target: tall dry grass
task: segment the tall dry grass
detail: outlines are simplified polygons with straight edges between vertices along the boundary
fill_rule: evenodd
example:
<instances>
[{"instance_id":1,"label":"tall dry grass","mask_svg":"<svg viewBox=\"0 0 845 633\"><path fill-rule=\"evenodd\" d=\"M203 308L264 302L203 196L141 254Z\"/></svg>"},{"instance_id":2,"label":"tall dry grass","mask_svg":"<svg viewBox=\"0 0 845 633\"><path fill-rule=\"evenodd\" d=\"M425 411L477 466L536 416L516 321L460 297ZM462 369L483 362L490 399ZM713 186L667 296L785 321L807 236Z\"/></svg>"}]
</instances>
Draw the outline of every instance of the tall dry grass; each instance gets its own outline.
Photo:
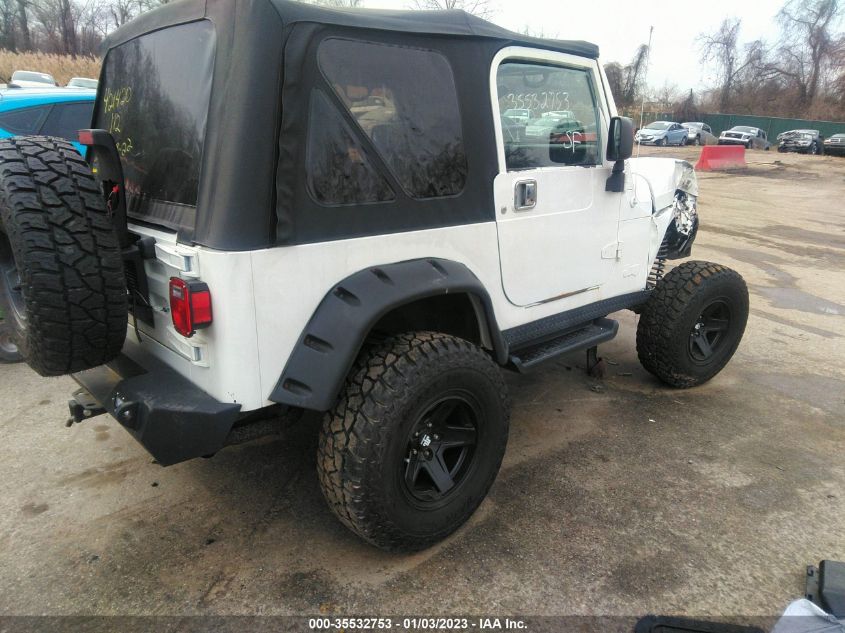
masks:
<instances>
[{"instance_id":1,"label":"tall dry grass","mask_svg":"<svg viewBox=\"0 0 845 633\"><path fill-rule=\"evenodd\" d=\"M62 87L71 77L83 77L98 78L100 70L100 60L93 57L81 56L74 57L62 55L39 53L15 53L5 49L0 49L0 83L7 83L15 70L30 70L50 73Z\"/></svg>"}]
</instances>

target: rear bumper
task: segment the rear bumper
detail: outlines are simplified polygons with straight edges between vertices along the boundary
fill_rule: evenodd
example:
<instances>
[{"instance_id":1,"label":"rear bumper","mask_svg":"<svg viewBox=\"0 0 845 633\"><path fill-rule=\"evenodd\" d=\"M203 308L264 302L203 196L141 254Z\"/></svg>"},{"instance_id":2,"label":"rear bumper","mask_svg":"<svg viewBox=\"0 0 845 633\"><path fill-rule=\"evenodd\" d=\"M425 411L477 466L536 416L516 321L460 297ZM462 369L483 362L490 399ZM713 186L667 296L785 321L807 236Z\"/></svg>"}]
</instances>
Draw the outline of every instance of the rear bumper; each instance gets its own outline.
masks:
<instances>
[{"instance_id":1,"label":"rear bumper","mask_svg":"<svg viewBox=\"0 0 845 633\"><path fill-rule=\"evenodd\" d=\"M78 384L149 451L159 464L167 466L196 457L213 454L223 447L229 433L238 417L242 405L217 401L178 373L154 358L145 361L144 367L123 355L108 364L71 375Z\"/></svg>"}]
</instances>

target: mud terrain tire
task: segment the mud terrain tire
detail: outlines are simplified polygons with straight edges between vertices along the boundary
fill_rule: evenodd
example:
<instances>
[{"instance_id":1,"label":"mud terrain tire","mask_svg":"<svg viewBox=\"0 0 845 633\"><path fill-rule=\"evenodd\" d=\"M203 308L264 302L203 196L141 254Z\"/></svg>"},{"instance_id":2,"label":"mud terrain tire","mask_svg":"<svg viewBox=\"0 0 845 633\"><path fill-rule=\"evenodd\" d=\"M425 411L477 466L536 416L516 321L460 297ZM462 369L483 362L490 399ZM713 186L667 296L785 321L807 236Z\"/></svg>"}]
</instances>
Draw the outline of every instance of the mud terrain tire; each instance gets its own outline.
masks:
<instances>
[{"instance_id":1,"label":"mud terrain tire","mask_svg":"<svg viewBox=\"0 0 845 633\"><path fill-rule=\"evenodd\" d=\"M460 527L480 505L497 475L508 438L509 405L506 387L499 368L483 350L465 340L435 332L415 332L393 336L370 344L361 352L334 409L325 414L318 447L318 474L324 496L332 510L347 527L373 545L389 551L417 551L433 545Z\"/></svg>"},{"instance_id":2,"label":"mud terrain tire","mask_svg":"<svg viewBox=\"0 0 845 633\"><path fill-rule=\"evenodd\" d=\"M9 253L20 282L10 288L0 288L0 295L17 296L24 317L14 322L14 339L22 355L33 369L43 376L63 375L95 367L111 360L119 354L125 338L127 323L127 301L122 259L117 236L105 208L103 196L86 163L67 140L49 137L14 137L0 140L0 241L0 252Z\"/></svg>"},{"instance_id":3,"label":"mud terrain tire","mask_svg":"<svg viewBox=\"0 0 845 633\"><path fill-rule=\"evenodd\" d=\"M688 261L671 270L657 285L643 308L637 330L637 353L642 366L668 385L678 388L688 388L704 383L721 371L736 351L745 329L749 307L748 292L745 282L737 272L718 264L700 261Z\"/></svg>"}]
</instances>

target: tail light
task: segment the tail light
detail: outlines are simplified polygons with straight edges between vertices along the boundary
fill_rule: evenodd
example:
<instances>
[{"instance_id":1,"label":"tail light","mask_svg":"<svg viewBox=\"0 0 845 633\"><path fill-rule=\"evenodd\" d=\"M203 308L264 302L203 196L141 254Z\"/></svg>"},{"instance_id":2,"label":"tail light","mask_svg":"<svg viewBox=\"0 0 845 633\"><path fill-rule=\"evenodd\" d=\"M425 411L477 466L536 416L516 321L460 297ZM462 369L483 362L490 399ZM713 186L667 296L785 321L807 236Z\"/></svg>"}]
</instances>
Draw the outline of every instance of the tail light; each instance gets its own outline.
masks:
<instances>
[{"instance_id":1,"label":"tail light","mask_svg":"<svg viewBox=\"0 0 845 633\"><path fill-rule=\"evenodd\" d=\"M191 337L196 330L208 327L212 322L212 308L210 291L206 283L195 281L187 281L174 277L169 282L169 293L170 307L173 325L177 332L186 337Z\"/></svg>"}]
</instances>

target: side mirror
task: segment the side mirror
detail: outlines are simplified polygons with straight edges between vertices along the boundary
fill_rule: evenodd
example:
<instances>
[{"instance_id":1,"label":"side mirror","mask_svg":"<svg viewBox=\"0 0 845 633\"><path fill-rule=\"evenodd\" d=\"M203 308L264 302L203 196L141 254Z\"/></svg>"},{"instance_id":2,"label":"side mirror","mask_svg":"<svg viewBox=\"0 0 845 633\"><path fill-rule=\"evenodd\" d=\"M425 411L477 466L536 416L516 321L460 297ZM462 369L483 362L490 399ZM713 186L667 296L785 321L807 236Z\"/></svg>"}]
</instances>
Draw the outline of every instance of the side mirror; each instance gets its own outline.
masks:
<instances>
[{"instance_id":1,"label":"side mirror","mask_svg":"<svg viewBox=\"0 0 845 633\"><path fill-rule=\"evenodd\" d=\"M607 152L607 159L611 161L623 161L631 157L633 153L634 139L634 134L633 123L631 119L626 117L613 117L610 122Z\"/></svg>"},{"instance_id":2,"label":"side mirror","mask_svg":"<svg viewBox=\"0 0 845 633\"><path fill-rule=\"evenodd\" d=\"M610 122L607 153L607 159L615 162L611 173L606 182L605 191L618 193L624 191L625 178L624 171L624 161L632 156L633 152L634 138L633 122L630 118L622 117L613 117Z\"/></svg>"}]
</instances>

